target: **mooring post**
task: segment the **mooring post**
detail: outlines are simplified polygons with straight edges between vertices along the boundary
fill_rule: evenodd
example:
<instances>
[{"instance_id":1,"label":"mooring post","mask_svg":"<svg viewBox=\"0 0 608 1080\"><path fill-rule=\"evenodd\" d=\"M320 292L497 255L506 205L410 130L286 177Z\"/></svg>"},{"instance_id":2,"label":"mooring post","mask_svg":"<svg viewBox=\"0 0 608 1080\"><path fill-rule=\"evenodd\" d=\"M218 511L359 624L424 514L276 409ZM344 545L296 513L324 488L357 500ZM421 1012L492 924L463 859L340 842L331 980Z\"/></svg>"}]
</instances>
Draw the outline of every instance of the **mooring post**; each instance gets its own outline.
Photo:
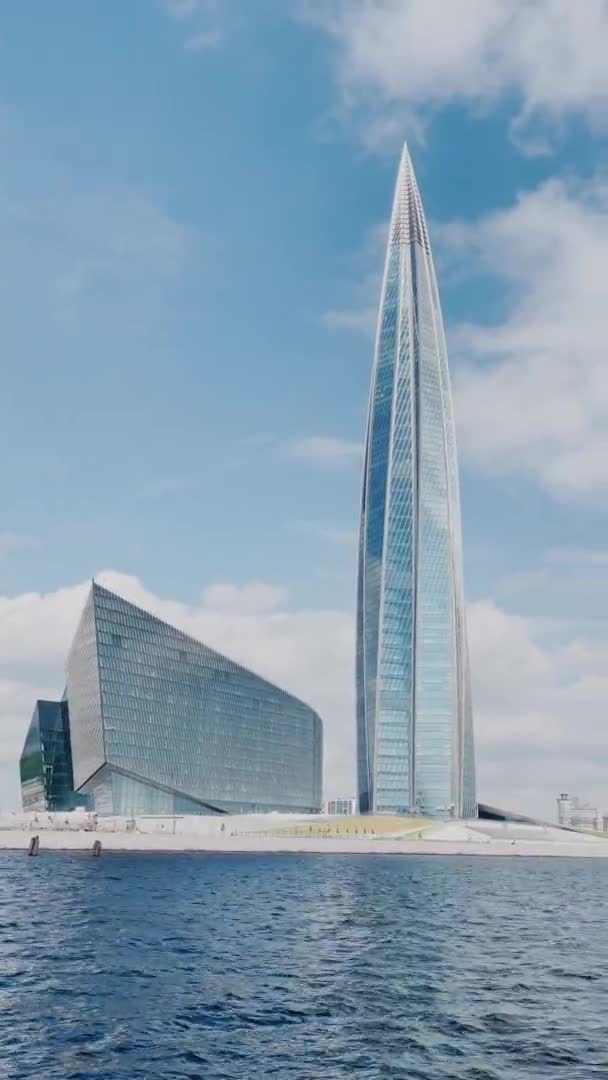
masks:
<instances>
[{"instance_id":1,"label":"mooring post","mask_svg":"<svg viewBox=\"0 0 608 1080\"><path fill-rule=\"evenodd\" d=\"M93 847L93 856L100 856L102 849L102 845L100 840L95 840Z\"/></svg>"},{"instance_id":2,"label":"mooring post","mask_svg":"<svg viewBox=\"0 0 608 1080\"><path fill-rule=\"evenodd\" d=\"M39 849L39 835L33 835L30 840L28 850L28 856L37 856Z\"/></svg>"}]
</instances>

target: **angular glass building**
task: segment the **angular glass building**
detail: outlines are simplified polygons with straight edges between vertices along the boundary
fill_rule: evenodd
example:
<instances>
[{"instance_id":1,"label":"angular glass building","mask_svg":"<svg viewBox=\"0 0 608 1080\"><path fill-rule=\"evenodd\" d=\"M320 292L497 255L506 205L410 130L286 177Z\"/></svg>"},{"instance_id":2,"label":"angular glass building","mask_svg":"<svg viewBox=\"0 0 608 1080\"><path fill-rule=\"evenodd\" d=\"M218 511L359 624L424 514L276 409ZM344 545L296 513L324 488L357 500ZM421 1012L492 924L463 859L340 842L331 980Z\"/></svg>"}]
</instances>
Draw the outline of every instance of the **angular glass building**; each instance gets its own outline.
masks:
<instances>
[{"instance_id":1,"label":"angular glass building","mask_svg":"<svg viewBox=\"0 0 608 1080\"><path fill-rule=\"evenodd\" d=\"M357 618L357 750L359 805L362 812L384 812L449 817L475 816L476 804L472 712L463 591L462 548L458 472L448 364L439 297L424 214L408 150L403 148L390 223L376 338L365 447L360 529Z\"/></svg>"},{"instance_id":2,"label":"angular glass building","mask_svg":"<svg viewBox=\"0 0 608 1080\"><path fill-rule=\"evenodd\" d=\"M40 700L36 702L20 759L20 774L23 808L27 811L69 811L87 801L75 795L69 732L69 715L66 697L60 701Z\"/></svg>"},{"instance_id":3,"label":"angular glass building","mask_svg":"<svg viewBox=\"0 0 608 1080\"><path fill-rule=\"evenodd\" d=\"M67 695L73 784L79 797L88 796L91 808L100 814L124 815L282 811L319 812L322 804L322 725L319 716L303 702L99 585L93 583L66 665ZM26 739L26 777L40 772L30 755Z\"/></svg>"}]
</instances>

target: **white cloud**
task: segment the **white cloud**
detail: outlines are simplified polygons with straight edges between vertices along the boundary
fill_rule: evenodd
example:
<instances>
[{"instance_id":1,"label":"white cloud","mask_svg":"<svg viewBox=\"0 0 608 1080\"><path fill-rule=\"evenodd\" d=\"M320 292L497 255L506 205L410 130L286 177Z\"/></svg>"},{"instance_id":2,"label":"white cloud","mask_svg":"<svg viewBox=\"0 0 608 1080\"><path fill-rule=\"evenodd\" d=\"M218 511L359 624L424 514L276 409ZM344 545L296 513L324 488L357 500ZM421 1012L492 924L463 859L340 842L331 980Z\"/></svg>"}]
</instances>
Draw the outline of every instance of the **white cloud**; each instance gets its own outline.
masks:
<instances>
[{"instance_id":1,"label":"white cloud","mask_svg":"<svg viewBox=\"0 0 608 1080\"><path fill-rule=\"evenodd\" d=\"M43 672L36 674L36 660L29 661L24 655L25 664L34 680L33 684L28 678L23 680L0 677L0 811L16 809L19 805L18 774L18 759L36 698L48 697L55 699L62 694L63 686L60 690L53 686L53 681L45 682ZM34 684L37 690L33 693Z\"/></svg>"},{"instance_id":2,"label":"white cloud","mask_svg":"<svg viewBox=\"0 0 608 1080\"><path fill-rule=\"evenodd\" d=\"M573 630L562 644L548 645L534 620L514 617L486 600L469 607L469 626L476 720L479 792L482 799L544 816L554 816L554 799L559 790L571 790L608 807L604 764L608 747L605 705L608 695L608 632L588 638ZM227 654L309 701L324 718L326 743L326 789L331 795L354 790L354 625L350 612L290 610L285 592L258 582L241 588L231 585L212 587L198 606L157 598L136 579L110 570L97 579L122 595ZM35 698L59 695L63 688L63 662L88 589L85 583L44 595L30 594L0 600L0 809L18 803L17 761Z\"/></svg>"},{"instance_id":3,"label":"white cloud","mask_svg":"<svg viewBox=\"0 0 608 1080\"><path fill-rule=\"evenodd\" d=\"M577 548L557 548L548 551L533 569L512 573L499 580L495 586L495 595L508 601L510 606L526 612L554 612L557 617L563 617L563 612L568 612L570 620L577 619L591 623L604 618L608 607L608 551Z\"/></svg>"},{"instance_id":4,"label":"white cloud","mask_svg":"<svg viewBox=\"0 0 608 1080\"><path fill-rule=\"evenodd\" d=\"M289 527L295 531L317 539L337 547L354 549L357 543L358 537L356 530L334 525L320 521L296 521L291 523Z\"/></svg>"},{"instance_id":5,"label":"white cloud","mask_svg":"<svg viewBox=\"0 0 608 1080\"><path fill-rule=\"evenodd\" d=\"M346 277L355 279L347 307L335 308L326 312L323 317L324 324L332 330L344 330L373 338L375 332L388 230L388 221L382 221L367 228L359 248L345 260Z\"/></svg>"},{"instance_id":6,"label":"white cloud","mask_svg":"<svg viewBox=\"0 0 608 1080\"><path fill-rule=\"evenodd\" d=\"M252 615L271 611L284 604L287 598L287 591L282 588L262 583L253 583L240 587L230 584L219 584L209 587L205 592L203 598L203 605L211 610L228 614Z\"/></svg>"},{"instance_id":7,"label":"white cloud","mask_svg":"<svg viewBox=\"0 0 608 1080\"><path fill-rule=\"evenodd\" d=\"M554 800L560 790L571 790L599 804L600 808L608 806L608 792L603 765L608 749L608 728L605 723L605 707L608 691L608 638L596 636L589 641L574 637L566 645L550 648L535 637L532 621L505 614L490 602L473 604L469 611L469 631L472 661L478 753L479 798L554 818Z\"/></svg>"},{"instance_id":8,"label":"white cloud","mask_svg":"<svg viewBox=\"0 0 608 1080\"><path fill-rule=\"evenodd\" d=\"M267 434L245 438L236 444L240 451L246 452L249 458L252 452L268 453L277 461L288 459L310 462L314 464L328 464L339 465L360 460L364 448L360 442L329 435L309 435L289 437L283 437ZM234 464L240 464L242 459L240 456L234 459Z\"/></svg>"},{"instance_id":9,"label":"white cloud","mask_svg":"<svg viewBox=\"0 0 608 1080\"><path fill-rule=\"evenodd\" d=\"M592 127L605 127L608 101L608 0L585 0L581 3L560 0L464 0L450 4L436 0L300 0L299 14L329 35L336 48L336 73L344 109L361 119L364 138L373 145L401 140L405 129L411 137L419 133L430 110L457 102L484 109L503 99L514 99L513 134L533 149L544 148L545 138L538 124L548 120L551 125L570 115L582 115Z\"/></svg>"},{"instance_id":10,"label":"white cloud","mask_svg":"<svg viewBox=\"0 0 608 1080\"><path fill-rule=\"evenodd\" d=\"M575 547L557 547L549 550L546 555L547 561L554 564L574 566L578 568L583 567L608 567L608 550L590 549Z\"/></svg>"},{"instance_id":11,"label":"white cloud","mask_svg":"<svg viewBox=\"0 0 608 1080\"><path fill-rule=\"evenodd\" d=\"M217 47L223 40L226 30L226 6L223 0L163 0L163 6L166 11L184 30L184 45L187 51L200 51Z\"/></svg>"},{"instance_id":12,"label":"white cloud","mask_svg":"<svg viewBox=\"0 0 608 1080\"><path fill-rule=\"evenodd\" d=\"M47 594L24 593L14 597L0 597L0 677L24 679L33 669L46 685L56 677L61 682L61 668L69 639L75 627L78 614L84 603L87 585L57 589Z\"/></svg>"},{"instance_id":13,"label":"white cloud","mask_svg":"<svg viewBox=\"0 0 608 1080\"><path fill-rule=\"evenodd\" d=\"M315 435L295 438L286 442L286 450L289 456L299 459L322 463L342 463L359 460L362 454L362 447L361 443L330 436Z\"/></svg>"},{"instance_id":14,"label":"white cloud","mask_svg":"<svg viewBox=\"0 0 608 1080\"><path fill-rule=\"evenodd\" d=\"M553 180L521 196L510 209L489 214L473 224L442 229L441 240L456 253L463 268L479 269L495 276L504 291L506 312L500 322L488 325L464 325L453 329L449 336L451 355L462 359L455 371L455 395L460 445L465 459L494 472L524 471L555 495L596 500L608 490L608 370L605 363L608 326L605 283L608 279L608 183L601 177L580 185Z\"/></svg>"},{"instance_id":15,"label":"white cloud","mask_svg":"<svg viewBox=\"0 0 608 1080\"><path fill-rule=\"evenodd\" d=\"M367 306L330 310L324 314L323 320L330 329L341 330L346 330L356 334L364 334L371 337L374 332L377 315L376 307L368 305Z\"/></svg>"}]
</instances>

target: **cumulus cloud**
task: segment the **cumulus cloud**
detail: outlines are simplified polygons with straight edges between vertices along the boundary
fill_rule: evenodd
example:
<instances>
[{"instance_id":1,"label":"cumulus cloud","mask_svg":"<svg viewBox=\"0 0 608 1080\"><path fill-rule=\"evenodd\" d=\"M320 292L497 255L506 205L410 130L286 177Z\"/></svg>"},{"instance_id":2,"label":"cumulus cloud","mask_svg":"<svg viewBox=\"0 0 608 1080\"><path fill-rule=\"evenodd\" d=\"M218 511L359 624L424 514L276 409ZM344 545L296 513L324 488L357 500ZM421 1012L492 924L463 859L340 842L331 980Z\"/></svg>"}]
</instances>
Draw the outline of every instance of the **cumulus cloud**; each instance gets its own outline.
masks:
<instances>
[{"instance_id":1,"label":"cumulus cloud","mask_svg":"<svg viewBox=\"0 0 608 1080\"><path fill-rule=\"evenodd\" d=\"M606 798L603 762L608 748L608 731L604 722L608 685L608 640L572 632L557 644L549 644L534 620L514 617L487 600L470 605L469 624L477 737L479 792L482 799L544 816L552 816L557 791L571 789L602 804ZM285 591L260 583L210 587L198 605L158 598L134 577L110 571L98 575L99 582L290 690L318 709L325 722L326 794L354 792L354 624L351 612L291 610ZM56 697L63 690L63 662L89 587L83 584L42 595L33 593L0 600L0 809L18 805L17 761L35 698L42 696Z\"/></svg>"},{"instance_id":2,"label":"cumulus cloud","mask_svg":"<svg viewBox=\"0 0 608 1080\"><path fill-rule=\"evenodd\" d=\"M460 444L464 457L487 471L525 471L555 496L595 499L608 488L608 381L605 344L608 339L608 311L604 286L608 276L608 182L600 176L584 184L552 179L535 190L521 195L511 208L491 213L474 223L442 229L440 239L458 258L462 273L476 269L495 277L507 298L504 318L492 325L471 324L453 328L449 335L452 354L461 362L455 370L455 396Z\"/></svg>"},{"instance_id":3,"label":"cumulus cloud","mask_svg":"<svg viewBox=\"0 0 608 1080\"><path fill-rule=\"evenodd\" d=\"M204 592L203 603L205 607L218 612L241 614L257 614L273 610L286 601L287 593L286 589L261 583L251 583L243 587L239 587L232 584L218 584L210 587Z\"/></svg>"},{"instance_id":4,"label":"cumulus cloud","mask_svg":"<svg viewBox=\"0 0 608 1080\"><path fill-rule=\"evenodd\" d=\"M44 667L38 668L35 660L28 662L24 656L23 665L26 670L22 679L0 676L0 810L14 809L19 805L18 782L18 758L27 726L32 712L35 699L46 697L57 698L61 694L63 687L58 691L51 674L48 683L45 679ZM32 698L34 686L37 690Z\"/></svg>"},{"instance_id":5,"label":"cumulus cloud","mask_svg":"<svg viewBox=\"0 0 608 1080\"><path fill-rule=\"evenodd\" d=\"M553 818L555 814L555 799L560 790L569 790L588 798L603 808L608 804L603 764L608 750L608 729L605 723L605 705L608 694L608 638L596 634L587 639L574 634L565 644L549 647L535 632L535 620L510 616L489 601L470 606L469 621L477 742L479 794L480 799Z\"/></svg>"},{"instance_id":6,"label":"cumulus cloud","mask_svg":"<svg viewBox=\"0 0 608 1080\"><path fill-rule=\"evenodd\" d=\"M519 610L544 610L547 617L567 610L570 614L571 624L575 618L580 625L589 627L604 621L608 604L608 550L573 548L552 548L529 569L513 572L499 579L494 586L495 595Z\"/></svg>"},{"instance_id":7,"label":"cumulus cloud","mask_svg":"<svg viewBox=\"0 0 608 1080\"><path fill-rule=\"evenodd\" d=\"M449 5L442 0L300 0L299 15L326 33L335 45L336 76L344 109L363 123L359 126L367 143L375 146L401 138L404 128L411 134L421 133L431 110L457 102L482 110L503 99L515 101L512 124L514 135L533 151L545 149L545 136L539 126L548 121L551 126L571 115L581 116L593 127L606 127L608 95L608 0L585 0L584 4L563 0L465 0Z\"/></svg>"}]
</instances>

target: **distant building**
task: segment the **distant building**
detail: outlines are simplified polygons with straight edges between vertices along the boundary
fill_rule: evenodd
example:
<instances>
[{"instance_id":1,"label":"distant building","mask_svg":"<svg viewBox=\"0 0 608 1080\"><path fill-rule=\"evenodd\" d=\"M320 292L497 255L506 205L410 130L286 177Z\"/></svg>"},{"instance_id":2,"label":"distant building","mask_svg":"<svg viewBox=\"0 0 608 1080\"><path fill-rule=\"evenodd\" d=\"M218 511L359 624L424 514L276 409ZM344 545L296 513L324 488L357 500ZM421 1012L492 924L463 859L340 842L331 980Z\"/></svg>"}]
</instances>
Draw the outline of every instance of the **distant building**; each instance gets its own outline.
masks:
<instances>
[{"instance_id":1,"label":"distant building","mask_svg":"<svg viewBox=\"0 0 608 1080\"><path fill-rule=\"evenodd\" d=\"M566 793L561 793L557 800L558 823L563 826L567 827L571 825L571 819L573 811L573 805L577 800L572 798Z\"/></svg>"},{"instance_id":2,"label":"distant building","mask_svg":"<svg viewBox=\"0 0 608 1080\"><path fill-rule=\"evenodd\" d=\"M67 686L63 702L38 702L20 761L23 809L56 808L74 792L89 797L93 811L103 815L200 814L277 811L319 812L322 804L322 722L308 705L224 656L100 586L93 583L66 664Z\"/></svg>"},{"instance_id":3,"label":"distant building","mask_svg":"<svg viewBox=\"0 0 608 1080\"><path fill-rule=\"evenodd\" d=\"M571 820L573 827L585 830L600 831L600 826L601 816L597 807L592 806L588 804L579 804L572 816Z\"/></svg>"},{"instance_id":4,"label":"distant building","mask_svg":"<svg viewBox=\"0 0 608 1080\"><path fill-rule=\"evenodd\" d=\"M73 774L69 730L68 704L65 695L62 701L40 700L36 702L20 759L20 775L23 810L28 811L67 811L86 804L87 800L74 792Z\"/></svg>"},{"instance_id":5,"label":"distant building","mask_svg":"<svg viewBox=\"0 0 608 1080\"><path fill-rule=\"evenodd\" d=\"M346 798L338 798L327 801L325 805L325 811L327 815L354 815L357 811L357 799L348 797Z\"/></svg>"},{"instance_id":6,"label":"distant building","mask_svg":"<svg viewBox=\"0 0 608 1080\"><path fill-rule=\"evenodd\" d=\"M581 803L577 796L570 796L566 793L561 793L557 799L558 817L558 823L563 826L590 831L600 831L602 827L602 819L598 808L586 803Z\"/></svg>"}]
</instances>

